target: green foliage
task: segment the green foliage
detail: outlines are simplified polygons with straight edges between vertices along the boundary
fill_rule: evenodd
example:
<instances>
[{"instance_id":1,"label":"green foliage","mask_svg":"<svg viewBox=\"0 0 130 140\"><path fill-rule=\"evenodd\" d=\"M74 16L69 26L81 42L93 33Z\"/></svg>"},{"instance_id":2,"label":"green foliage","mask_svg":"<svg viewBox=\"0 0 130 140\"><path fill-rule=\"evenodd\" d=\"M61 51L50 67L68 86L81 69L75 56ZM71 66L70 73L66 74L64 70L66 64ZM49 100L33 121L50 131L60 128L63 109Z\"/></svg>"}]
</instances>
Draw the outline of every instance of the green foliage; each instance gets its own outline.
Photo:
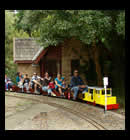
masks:
<instances>
[{"instance_id":1,"label":"green foliage","mask_svg":"<svg viewBox=\"0 0 130 140\"><path fill-rule=\"evenodd\" d=\"M125 38L125 11L123 11L118 15L117 19L116 28L118 34L121 35L122 35L123 38Z\"/></svg>"},{"instance_id":2,"label":"green foliage","mask_svg":"<svg viewBox=\"0 0 130 140\"><path fill-rule=\"evenodd\" d=\"M87 44L91 44L94 40L98 42L99 40L103 41L103 42L109 38L109 33L115 30L118 34L122 34L124 38L125 34L125 27L124 29L125 23L125 18L124 20L125 15L124 11L112 10L105 10L107 11L99 10L18 10L16 22L16 27L19 31L21 29L28 33L30 36L39 37L39 41L44 47L48 47L50 45L56 45L59 43L64 41L64 39L74 37L80 40L84 43Z\"/></svg>"},{"instance_id":3,"label":"green foliage","mask_svg":"<svg viewBox=\"0 0 130 140\"><path fill-rule=\"evenodd\" d=\"M15 25L14 27L15 22L15 18L16 18L14 13L11 10L11 12L7 10L5 12L5 72L7 75L8 76L13 80L14 83L16 79L15 78L16 72L17 72L16 68L17 68L16 64L14 64L13 59L13 38L16 37L28 37L28 35L22 30L19 31L15 29Z\"/></svg>"},{"instance_id":4,"label":"green foliage","mask_svg":"<svg viewBox=\"0 0 130 140\"><path fill-rule=\"evenodd\" d=\"M125 93L124 95L125 91L124 88L113 88L112 91L113 96L116 96L117 98L117 103L119 103L120 107L121 108L125 108Z\"/></svg>"},{"instance_id":5,"label":"green foliage","mask_svg":"<svg viewBox=\"0 0 130 140\"><path fill-rule=\"evenodd\" d=\"M112 20L111 16L99 10L19 10L19 12L17 15L18 18L16 22L16 28L21 29L22 29L26 32L28 32L40 38L39 40L42 45L46 47L50 45L56 45L59 43L64 41L64 39L74 37L80 40L84 43L87 44L91 44L95 39L98 43L99 40L103 40L112 29ZM40 33L36 35L35 35L34 31Z\"/></svg>"}]
</instances>

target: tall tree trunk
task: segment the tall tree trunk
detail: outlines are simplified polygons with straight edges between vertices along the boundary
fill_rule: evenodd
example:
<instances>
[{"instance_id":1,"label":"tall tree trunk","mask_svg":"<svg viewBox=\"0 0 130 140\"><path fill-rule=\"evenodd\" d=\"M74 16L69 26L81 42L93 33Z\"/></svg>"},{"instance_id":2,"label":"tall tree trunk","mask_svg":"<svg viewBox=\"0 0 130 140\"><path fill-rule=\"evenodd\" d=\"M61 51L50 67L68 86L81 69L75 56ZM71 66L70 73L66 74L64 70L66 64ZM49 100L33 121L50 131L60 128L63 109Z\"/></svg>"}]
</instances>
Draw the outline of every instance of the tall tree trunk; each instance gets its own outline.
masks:
<instances>
[{"instance_id":1,"label":"tall tree trunk","mask_svg":"<svg viewBox=\"0 0 130 140\"><path fill-rule=\"evenodd\" d=\"M112 53L112 81L113 85L112 83L113 88L119 89L119 91L117 91L121 93L118 93L123 95L125 94L124 88L125 90L125 82L124 84L125 80L125 58L124 53L125 49L123 45L124 45L124 42L117 37L117 38L115 37L112 41L113 48Z\"/></svg>"},{"instance_id":2,"label":"tall tree trunk","mask_svg":"<svg viewBox=\"0 0 130 140\"><path fill-rule=\"evenodd\" d=\"M97 78L98 82L97 80L98 84L97 82L98 86L102 86L103 84L102 76L100 63L99 60L99 49L96 45L95 42L92 47L93 47L92 51L93 50L92 52L93 54L93 58L96 68Z\"/></svg>"}]
</instances>

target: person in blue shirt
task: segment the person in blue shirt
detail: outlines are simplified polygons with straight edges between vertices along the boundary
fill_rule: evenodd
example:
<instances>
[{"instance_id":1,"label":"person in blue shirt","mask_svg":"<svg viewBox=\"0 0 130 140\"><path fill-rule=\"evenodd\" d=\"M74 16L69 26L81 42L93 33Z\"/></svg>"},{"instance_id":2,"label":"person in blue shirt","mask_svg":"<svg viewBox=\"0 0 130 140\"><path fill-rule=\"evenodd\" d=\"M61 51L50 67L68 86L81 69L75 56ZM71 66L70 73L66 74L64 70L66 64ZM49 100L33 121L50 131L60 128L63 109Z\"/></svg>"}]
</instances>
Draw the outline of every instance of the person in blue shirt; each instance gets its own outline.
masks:
<instances>
[{"instance_id":1,"label":"person in blue shirt","mask_svg":"<svg viewBox=\"0 0 130 140\"><path fill-rule=\"evenodd\" d=\"M23 75L19 72L17 72L16 82L18 86L19 85L23 78Z\"/></svg>"},{"instance_id":2,"label":"person in blue shirt","mask_svg":"<svg viewBox=\"0 0 130 140\"><path fill-rule=\"evenodd\" d=\"M23 91L23 74L22 76L21 72L17 72L16 82L18 87L21 88L22 88L22 93Z\"/></svg>"},{"instance_id":3,"label":"person in blue shirt","mask_svg":"<svg viewBox=\"0 0 130 140\"><path fill-rule=\"evenodd\" d=\"M62 92L64 93L67 89L67 87L65 79L64 78L61 85L62 87Z\"/></svg>"},{"instance_id":4,"label":"person in blue shirt","mask_svg":"<svg viewBox=\"0 0 130 140\"><path fill-rule=\"evenodd\" d=\"M88 86L86 84L85 86L82 80L78 74L78 70L74 70L74 75L72 76L70 84L71 90L72 91L74 92L73 100L76 100L77 95L79 90L82 90L82 94L83 93L88 90Z\"/></svg>"},{"instance_id":5,"label":"person in blue shirt","mask_svg":"<svg viewBox=\"0 0 130 140\"><path fill-rule=\"evenodd\" d=\"M64 78L65 77L61 77L61 76L58 72L57 77L56 79L55 77L55 85L56 83L55 89L58 90L61 96L64 96L64 93L62 91L62 82Z\"/></svg>"}]
</instances>

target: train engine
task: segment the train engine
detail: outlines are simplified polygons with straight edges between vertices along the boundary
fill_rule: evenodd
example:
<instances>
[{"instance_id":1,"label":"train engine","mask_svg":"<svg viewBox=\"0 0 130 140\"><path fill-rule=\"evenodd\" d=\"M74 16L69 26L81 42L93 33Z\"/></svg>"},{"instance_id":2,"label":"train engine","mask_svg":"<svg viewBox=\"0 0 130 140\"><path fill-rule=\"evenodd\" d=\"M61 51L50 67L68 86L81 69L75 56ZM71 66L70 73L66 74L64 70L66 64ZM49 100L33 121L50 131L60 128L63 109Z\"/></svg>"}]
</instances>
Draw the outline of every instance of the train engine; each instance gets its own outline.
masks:
<instances>
[{"instance_id":1,"label":"train engine","mask_svg":"<svg viewBox=\"0 0 130 140\"><path fill-rule=\"evenodd\" d=\"M105 92L105 88L95 87L88 87L88 92L85 92L82 97L80 96L82 99L82 100L87 101L87 102L92 104L95 105L99 105L105 107ZM119 107L119 103L118 105L116 101L116 96L112 96L112 90L111 88L107 88L106 91L107 89L107 110L116 109L120 108Z\"/></svg>"}]
</instances>

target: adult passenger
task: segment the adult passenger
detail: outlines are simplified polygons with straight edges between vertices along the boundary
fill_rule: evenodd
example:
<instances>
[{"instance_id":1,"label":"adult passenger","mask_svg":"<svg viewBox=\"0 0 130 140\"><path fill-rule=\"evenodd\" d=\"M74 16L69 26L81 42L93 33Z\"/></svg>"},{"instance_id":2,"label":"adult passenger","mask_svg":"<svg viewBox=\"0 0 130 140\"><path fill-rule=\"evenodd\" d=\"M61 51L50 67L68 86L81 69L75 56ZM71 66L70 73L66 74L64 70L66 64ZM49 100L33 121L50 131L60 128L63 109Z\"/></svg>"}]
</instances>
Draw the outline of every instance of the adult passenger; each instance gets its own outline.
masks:
<instances>
[{"instance_id":1,"label":"adult passenger","mask_svg":"<svg viewBox=\"0 0 130 140\"><path fill-rule=\"evenodd\" d=\"M73 101L74 99L75 101L79 90L82 90L82 94L83 93L88 90L88 86L86 85L84 85L84 84L78 73L78 70L74 70L73 76L72 76L70 84L71 90L72 91L74 91Z\"/></svg>"},{"instance_id":2,"label":"adult passenger","mask_svg":"<svg viewBox=\"0 0 130 140\"><path fill-rule=\"evenodd\" d=\"M51 78L48 73L49 72L45 72L45 76L42 82L42 89L44 92L48 92L49 97L51 95L55 96L53 95L55 95L51 88L49 86L50 81L51 83Z\"/></svg>"},{"instance_id":3,"label":"adult passenger","mask_svg":"<svg viewBox=\"0 0 130 140\"><path fill-rule=\"evenodd\" d=\"M23 74L22 76L21 72L17 72L16 82L18 87L22 89L22 93L23 91Z\"/></svg>"},{"instance_id":4,"label":"adult passenger","mask_svg":"<svg viewBox=\"0 0 130 140\"><path fill-rule=\"evenodd\" d=\"M63 90L62 83L64 79L65 78L60 76L62 75L59 73L58 73L56 78L55 79L56 86L55 87L58 92L59 90L60 95L63 96L64 96Z\"/></svg>"},{"instance_id":5,"label":"adult passenger","mask_svg":"<svg viewBox=\"0 0 130 140\"><path fill-rule=\"evenodd\" d=\"M22 76L21 72L17 72L17 74L16 81L17 85L23 85L20 83L23 83L23 74Z\"/></svg>"},{"instance_id":6,"label":"adult passenger","mask_svg":"<svg viewBox=\"0 0 130 140\"><path fill-rule=\"evenodd\" d=\"M5 84L6 90L7 92L9 88L10 89L13 85L13 83L10 78L9 79L5 73Z\"/></svg>"},{"instance_id":7,"label":"adult passenger","mask_svg":"<svg viewBox=\"0 0 130 140\"><path fill-rule=\"evenodd\" d=\"M42 86L39 81L39 80L43 80L43 78L41 78L41 77L37 75L38 74L34 72L34 73L31 80L31 85L34 89L34 93L38 93L37 88L38 86L42 87Z\"/></svg>"}]
</instances>

